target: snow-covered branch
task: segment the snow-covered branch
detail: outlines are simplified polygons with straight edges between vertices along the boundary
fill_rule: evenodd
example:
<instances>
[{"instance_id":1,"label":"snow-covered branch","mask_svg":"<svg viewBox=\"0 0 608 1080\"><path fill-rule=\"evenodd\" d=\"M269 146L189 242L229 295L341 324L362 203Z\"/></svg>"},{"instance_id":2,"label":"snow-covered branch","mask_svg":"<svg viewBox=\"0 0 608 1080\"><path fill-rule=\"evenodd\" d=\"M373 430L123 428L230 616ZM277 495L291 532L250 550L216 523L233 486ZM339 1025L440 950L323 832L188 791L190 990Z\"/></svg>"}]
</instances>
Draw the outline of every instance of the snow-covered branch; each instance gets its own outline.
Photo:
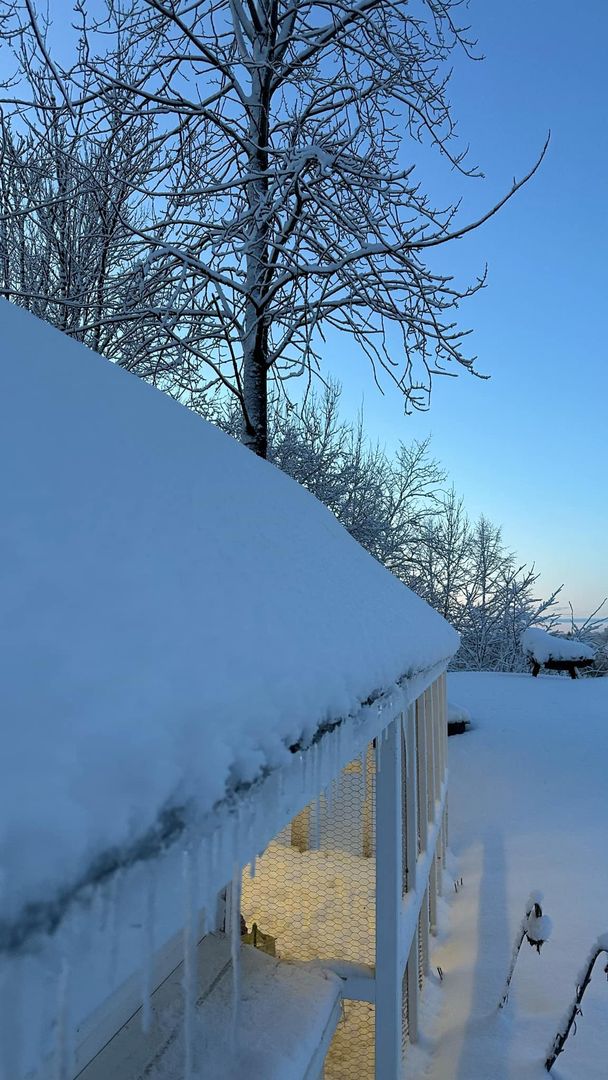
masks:
<instances>
[{"instance_id":1,"label":"snow-covered branch","mask_svg":"<svg viewBox=\"0 0 608 1080\"><path fill-rule=\"evenodd\" d=\"M426 408L435 374L475 368L455 316L462 301L484 286L484 275L462 286L427 261L426 251L466 234L498 211L533 174L540 161L477 221L460 222L458 196L443 209L434 205L415 176L409 150L425 138L462 174L479 175L458 146L448 94L450 62L455 51L472 56L472 42L456 22L457 0L421 0L414 9L406 0L274 0L270 4L235 0L137 0L125 7L107 1L94 20L79 7L79 49L74 63L63 67L54 56L32 0L26 0L13 37L21 71L12 102L28 83L33 107L17 106L20 122L39 123L41 115L56 116L55 85L67 96L64 106L82 117L81 132L94 142L107 139L109 119L118 109L126 123L145 120L147 130L133 147L126 185L132 197L143 199L147 214L136 222L123 204L117 222L151 252L148 281L164 296L171 330L171 355L181 340L185 357L191 345L188 381L213 379L230 387L242 410L245 442L260 454L267 451L268 384L303 374L308 380L322 372L322 338L329 328L347 333L369 360L378 381L388 377L404 396L406 407ZM126 182L116 162L112 182Z\"/></svg>"}]
</instances>

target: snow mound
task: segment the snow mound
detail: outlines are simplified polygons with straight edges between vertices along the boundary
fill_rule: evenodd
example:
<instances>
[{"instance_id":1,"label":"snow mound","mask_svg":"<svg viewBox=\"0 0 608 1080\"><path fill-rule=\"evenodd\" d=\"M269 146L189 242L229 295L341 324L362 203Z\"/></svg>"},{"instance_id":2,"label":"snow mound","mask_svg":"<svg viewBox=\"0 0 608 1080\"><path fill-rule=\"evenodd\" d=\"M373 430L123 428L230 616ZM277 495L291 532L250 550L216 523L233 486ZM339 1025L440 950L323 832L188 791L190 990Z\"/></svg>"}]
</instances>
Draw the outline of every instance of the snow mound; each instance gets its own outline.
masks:
<instances>
[{"instance_id":1,"label":"snow mound","mask_svg":"<svg viewBox=\"0 0 608 1080\"><path fill-rule=\"evenodd\" d=\"M572 661L595 658L595 650L590 646L579 641L565 638L550 634L541 628L529 628L521 636L521 645L525 654L541 664L549 660L563 660Z\"/></svg>"},{"instance_id":2,"label":"snow mound","mask_svg":"<svg viewBox=\"0 0 608 1080\"><path fill-rule=\"evenodd\" d=\"M458 636L446 622L366 553L311 494L188 410L17 307L0 300L4 354L0 425L0 452L3 463L0 581L4 612L1 629L3 750L0 760L0 869L11 890L2 890L0 920L14 918L24 904L53 897L109 850L131 844L173 807L195 806L197 814L209 811L227 792L287 760L291 745L308 741L323 722L349 716L377 691L390 688L396 680L446 661L458 647Z\"/></svg>"}]
</instances>

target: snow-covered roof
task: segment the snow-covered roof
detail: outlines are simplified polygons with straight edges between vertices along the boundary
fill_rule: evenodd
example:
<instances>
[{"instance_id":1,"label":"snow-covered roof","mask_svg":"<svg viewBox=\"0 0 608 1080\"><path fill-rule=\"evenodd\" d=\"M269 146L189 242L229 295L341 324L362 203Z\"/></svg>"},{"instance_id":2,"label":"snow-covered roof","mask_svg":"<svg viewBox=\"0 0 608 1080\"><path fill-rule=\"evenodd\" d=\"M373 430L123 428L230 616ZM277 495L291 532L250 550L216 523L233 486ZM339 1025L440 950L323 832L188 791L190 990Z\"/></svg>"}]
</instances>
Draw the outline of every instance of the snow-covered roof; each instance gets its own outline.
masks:
<instances>
[{"instance_id":1,"label":"snow-covered roof","mask_svg":"<svg viewBox=\"0 0 608 1080\"><path fill-rule=\"evenodd\" d=\"M530 628L523 632L520 638L523 652L541 664L549 660L557 660L572 661L594 659L596 649L580 641L550 634L541 628Z\"/></svg>"},{"instance_id":2,"label":"snow-covered roof","mask_svg":"<svg viewBox=\"0 0 608 1080\"><path fill-rule=\"evenodd\" d=\"M167 808L195 803L199 813L211 808L229 789L287 761L292 744L307 743L322 723L354 713L373 693L447 659L457 649L458 637L447 623L364 551L316 499L286 476L172 400L13 305L0 301L3 348L0 447L3 468L0 566L3 744L0 759L0 861L6 886L1 891L5 918L77 877L101 853L143 834Z\"/></svg>"}]
</instances>

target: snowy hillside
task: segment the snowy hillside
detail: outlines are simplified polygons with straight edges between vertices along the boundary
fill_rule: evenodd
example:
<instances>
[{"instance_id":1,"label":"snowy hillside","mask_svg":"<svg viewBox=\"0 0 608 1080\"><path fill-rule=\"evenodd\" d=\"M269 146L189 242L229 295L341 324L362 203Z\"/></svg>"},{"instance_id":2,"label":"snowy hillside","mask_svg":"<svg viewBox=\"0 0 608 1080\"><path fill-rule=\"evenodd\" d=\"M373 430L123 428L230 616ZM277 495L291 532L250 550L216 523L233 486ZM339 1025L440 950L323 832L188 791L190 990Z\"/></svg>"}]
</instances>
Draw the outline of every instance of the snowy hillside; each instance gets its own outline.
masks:
<instances>
[{"instance_id":1,"label":"snowy hillside","mask_svg":"<svg viewBox=\"0 0 608 1080\"><path fill-rule=\"evenodd\" d=\"M4 738L0 770L0 858L5 882L1 903L5 928L27 902L52 899L55 891L76 879L106 849L130 843L152 825L162 809L194 803L202 813L234 786L287 759L290 744L309 740L322 721L347 715L379 689L447 657L458 645L452 629L359 547L318 502L288 478L179 405L19 309L2 301L3 389L0 407L0 454L3 462L0 585L4 608L2 630Z\"/></svg>"},{"instance_id":2,"label":"snowy hillside","mask_svg":"<svg viewBox=\"0 0 608 1080\"><path fill-rule=\"evenodd\" d=\"M450 845L455 857L450 877L457 880L457 893L449 880L444 916L451 933L434 952L433 964L442 967L443 983L437 977L426 998L425 1035L420 1046L408 1053L413 1080L547 1080L544 1060L563 1014L573 998L579 973L594 941L608 930L608 864L605 856L608 831L607 763L608 759L608 678L572 681L564 677L466 673L449 676L449 695L471 713L474 730L450 741ZM574 1035L550 1074L556 1080L601 1080L606 1076L608 988L603 971L606 957L597 967ZM531 890L544 893L544 909L554 922L552 936L539 955L525 944L518 961L507 1007L497 1010L515 936Z\"/></svg>"}]
</instances>

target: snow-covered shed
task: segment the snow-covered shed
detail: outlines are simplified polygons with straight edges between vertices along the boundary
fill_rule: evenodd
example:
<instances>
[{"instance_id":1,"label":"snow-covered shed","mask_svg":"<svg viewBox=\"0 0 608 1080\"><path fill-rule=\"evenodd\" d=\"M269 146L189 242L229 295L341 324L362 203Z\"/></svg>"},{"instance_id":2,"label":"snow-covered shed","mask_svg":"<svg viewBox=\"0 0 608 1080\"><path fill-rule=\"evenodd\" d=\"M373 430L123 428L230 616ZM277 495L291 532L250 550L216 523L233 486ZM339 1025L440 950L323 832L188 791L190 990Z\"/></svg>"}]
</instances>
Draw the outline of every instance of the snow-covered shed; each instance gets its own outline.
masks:
<instances>
[{"instance_id":1,"label":"snow-covered shed","mask_svg":"<svg viewBox=\"0 0 608 1080\"><path fill-rule=\"evenodd\" d=\"M0 301L3 346L0 451L3 464L0 572L3 740L0 761L0 1075L12 1078L193 1080L197 1077L308 1077L339 1076L397 1078L405 1041L416 1038L416 1006L445 854L446 736L445 668L458 643L456 632L359 546L320 503L290 479L175 402L6 301Z\"/></svg>"}]
</instances>

